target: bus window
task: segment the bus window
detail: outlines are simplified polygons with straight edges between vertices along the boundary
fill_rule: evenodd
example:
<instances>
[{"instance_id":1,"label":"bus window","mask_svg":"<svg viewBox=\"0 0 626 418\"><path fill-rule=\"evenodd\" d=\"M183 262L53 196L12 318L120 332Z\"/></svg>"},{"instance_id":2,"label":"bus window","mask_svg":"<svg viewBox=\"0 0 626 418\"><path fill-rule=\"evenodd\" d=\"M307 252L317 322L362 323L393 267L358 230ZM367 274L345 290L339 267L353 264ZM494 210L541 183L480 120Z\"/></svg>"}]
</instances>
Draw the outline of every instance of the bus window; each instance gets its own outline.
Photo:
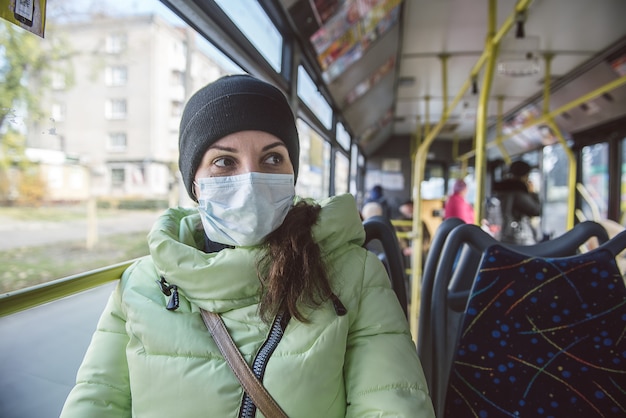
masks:
<instances>
[{"instance_id":1,"label":"bus window","mask_svg":"<svg viewBox=\"0 0 626 418\"><path fill-rule=\"evenodd\" d=\"M330 144L321 137L320 134L310 127L307 123L300 119L297 119L297 127L300 139L300 165L296 189L296 193L301 196L315 198L317 199L327 197L329 193L330 162Z\"/></svg>"},{"instance_id":2,"label":"bus window","mask_svg":"<svg viewBox=\"0 0 626 418\"><path fill-rule=\"evenodd\" d=\"M554 237L559 236L566 231L567 227L568 195L569 191L568 186L568 175L569 165L568 158L561 144L557 144L546 146L543 150L543 164L542 162L544 180L541 184L545 187L542 196L542 223L544 231Z\"/></svg>"},{"instance_id":3,"label":"bus window","mask_svg":"<svg viewBox=\"0 0 626 418\"><path fill-rule=\"evenodd\" d=\"M1 85L5 107L0 127L0 216L5 237L0 248L0 263L3 267L0 290L8 292L142 256L148 252L146 235L161 212L170 205L193 205L184 188L179 187L177 161L178 126L183 103L198 88L226 73L241 71L212 45L158 0L128 4L109 0L97 2L47 2L46 38L40 38L0 18L0 56L3 62L2 75L17 81Z\"/></svg>"},{"instance_id":4,"label":"bus window","mask_svg":"<svg viewBox=\"0 0 626 418\"><path fill-rule=\"evenodd\" d=\"M298 71L297 89L298 95L306 105L316 116L321 123L329 130L332 126L332 109L326 100L320 92L316 84L303 66L299 66Z\"/></svg>"},{"instance_id":5,"label":"bus window","mask_svg":"<svg viewBox=\"0 0 626 418\"><path fill-rule=\"evenodd\" d=\"M346 130L343 124L341 123L337 123L336 128L336 139L339 145L346 151L350 150L350 146L351 140L350 135Z\"/></svg>"},{"instance_id":6,"label":"bus window","mask_svg":"<svg viewBox=\"0 0 626 418\"><path fill-rule=\"evenodd\" d=\"M343 194L348 192L349 168L349 159L341 152L337 151L335 154L335 168L334 185L335 195Z\"/></svg>"},{"instance_id":7,"label":"bus window","mask_svg":"<svg viewBox=\"0 0 626 418\"><path fill-rule=\"evenodd\" d=\"M443 199L445 195L444 185L445 185L443 165L427 164L425 175L425 180L422 181L421 190L421 198L425 200Z\"/></svg>"},{"instance_id":8,"label":"bus window","mask_svg":"<svg viewBox=\"0 0 626 418\"><path fill-rule=\"evenodd\" d=\"M216 2L248 39L266 59L276 72L281 72L283 38L273 23L256 0L240 0L236 1L228 0L217 0Z\"/></svg>"},{"instance_id":9,"label":"bus window","mask_svg":"<svg viewBox=\"0 0 626 418\"><path fill-rule=\"evenodd\" d=\"M583 200L581 207L583 213L587 219L594 220L607 219L608 211L608 157L609 147L608 143L601 143L587 146L582 149L582 164L581 168L582 178L582 184L585 188L591 200L591 201Z\"/></svg>"},{"instance_id":10,"label":"bus window","mask_svg":"<svg viewBox=\"0 0 626 418\"><path fill-rule=\"evenodd\" d=\"M362 171L364 164L364 159L360 152L357 144L352 144L351 149L350 182L349 190L357 199L357 203L360 208L361 204L362 196L359 194L358 187L359 172Z\"/></svg>"}]
</instances>

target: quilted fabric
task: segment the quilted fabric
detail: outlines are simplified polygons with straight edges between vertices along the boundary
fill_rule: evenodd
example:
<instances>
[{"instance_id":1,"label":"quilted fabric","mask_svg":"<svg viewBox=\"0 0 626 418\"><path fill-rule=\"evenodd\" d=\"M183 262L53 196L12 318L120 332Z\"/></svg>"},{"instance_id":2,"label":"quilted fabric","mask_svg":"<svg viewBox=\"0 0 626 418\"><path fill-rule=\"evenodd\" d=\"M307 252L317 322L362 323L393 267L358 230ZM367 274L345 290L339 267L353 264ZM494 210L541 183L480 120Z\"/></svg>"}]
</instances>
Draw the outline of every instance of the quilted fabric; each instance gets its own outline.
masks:
<instances>
[{"instance_id":1,"label":"quilted fabric","mask_svg":"<svg viewBox=\"0 0 626 418\"><path fill-rule=\"evenodd\" d=\"M528 257L496 245L487 249L469 299L449 380L445 409L446 417L626 417L626 288L613 256L605 249L565 258L546 258Z\"/></svg>"}]
</instances>

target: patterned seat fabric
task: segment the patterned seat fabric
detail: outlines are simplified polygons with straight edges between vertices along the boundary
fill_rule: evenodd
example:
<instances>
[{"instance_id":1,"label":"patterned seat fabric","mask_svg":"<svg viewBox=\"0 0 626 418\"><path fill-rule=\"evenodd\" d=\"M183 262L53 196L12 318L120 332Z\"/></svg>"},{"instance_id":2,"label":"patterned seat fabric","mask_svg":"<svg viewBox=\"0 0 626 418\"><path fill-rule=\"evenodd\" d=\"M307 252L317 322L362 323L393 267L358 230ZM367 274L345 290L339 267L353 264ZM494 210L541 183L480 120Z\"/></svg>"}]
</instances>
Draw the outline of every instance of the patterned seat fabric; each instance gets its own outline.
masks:
<instances>
[{"instance_id":1,"label":"patterned seat fabric","mask_svg":"<svg viewBox=\"0 0 626 418\"><path fill-rule=\"evenodd\" d=\"M445 406L445 417L626 417L626 289L613 255L607 250L602 249L566 258L529 257L496 245L486 250L467 305L448 385Z\"/></svg>"}]
</instances>

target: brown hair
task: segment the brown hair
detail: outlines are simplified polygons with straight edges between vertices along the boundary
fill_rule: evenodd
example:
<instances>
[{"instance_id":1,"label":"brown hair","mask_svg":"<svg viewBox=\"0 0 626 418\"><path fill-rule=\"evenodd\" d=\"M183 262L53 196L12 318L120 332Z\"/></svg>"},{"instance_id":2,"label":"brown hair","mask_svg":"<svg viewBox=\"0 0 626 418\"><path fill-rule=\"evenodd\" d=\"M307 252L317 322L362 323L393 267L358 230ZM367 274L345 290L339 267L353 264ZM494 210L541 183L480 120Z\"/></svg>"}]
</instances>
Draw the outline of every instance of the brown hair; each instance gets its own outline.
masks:
<instances>
[{"instance_id":1,"label":"brown hair","mask_svg":"<svg viewBox=\"0 0 626 418\"><path fill-rule=\"evenodd\" d=\"M267 249L258 263L259 278L262 286L262 295L259 308L259 312L262 319L269 323L278 312L287 312L293 317L302 322L308 322L307 318L300 312L299 306L316 307L332 296L328 275L319 245L314 240L312 234L312 227L316 224L321 207L303 202L298 202L289 212L281 226L267 236L265 242Z\"/></svg>"}]
</instances>

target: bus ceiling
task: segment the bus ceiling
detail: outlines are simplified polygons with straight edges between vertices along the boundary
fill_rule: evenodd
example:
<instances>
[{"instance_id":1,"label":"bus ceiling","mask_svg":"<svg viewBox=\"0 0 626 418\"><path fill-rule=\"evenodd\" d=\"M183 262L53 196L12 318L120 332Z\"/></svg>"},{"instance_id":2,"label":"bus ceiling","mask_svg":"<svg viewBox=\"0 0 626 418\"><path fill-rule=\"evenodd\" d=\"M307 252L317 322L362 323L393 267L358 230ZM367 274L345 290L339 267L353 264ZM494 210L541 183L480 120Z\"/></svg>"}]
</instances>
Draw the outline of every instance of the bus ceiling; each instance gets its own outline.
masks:
<instances>
[{"instance_id":1,"label":"bus ceiling","mask_svg":"<svg viewBox=\"0 0 626 418\"><path fill-rule=\"evenodd\" d=\"M623 24L626 8L624 0L544 0L540 1L488 0L480 2L461 0L436 1L428 0L335 1L279 0L306 55L315 62L322 89L342 114L366 156L372 156L391 138L425 138L430 128L444 120L436 140L457 140L471 145L476 132L477 106L481 90L488 89L487 127L488 159L499 159L504 154L512 156L555 141L556 136L549 124L532 124L547 114L567 140L577 132L626 115L626 28ZM490 86L484 85L486 40L490 26L494 28L494 35L501 35L494 77ZM497 32L508 23L510 28L505 34ZM503 143L496 147L497 138Z\"/></svg>"}]
</instances>

